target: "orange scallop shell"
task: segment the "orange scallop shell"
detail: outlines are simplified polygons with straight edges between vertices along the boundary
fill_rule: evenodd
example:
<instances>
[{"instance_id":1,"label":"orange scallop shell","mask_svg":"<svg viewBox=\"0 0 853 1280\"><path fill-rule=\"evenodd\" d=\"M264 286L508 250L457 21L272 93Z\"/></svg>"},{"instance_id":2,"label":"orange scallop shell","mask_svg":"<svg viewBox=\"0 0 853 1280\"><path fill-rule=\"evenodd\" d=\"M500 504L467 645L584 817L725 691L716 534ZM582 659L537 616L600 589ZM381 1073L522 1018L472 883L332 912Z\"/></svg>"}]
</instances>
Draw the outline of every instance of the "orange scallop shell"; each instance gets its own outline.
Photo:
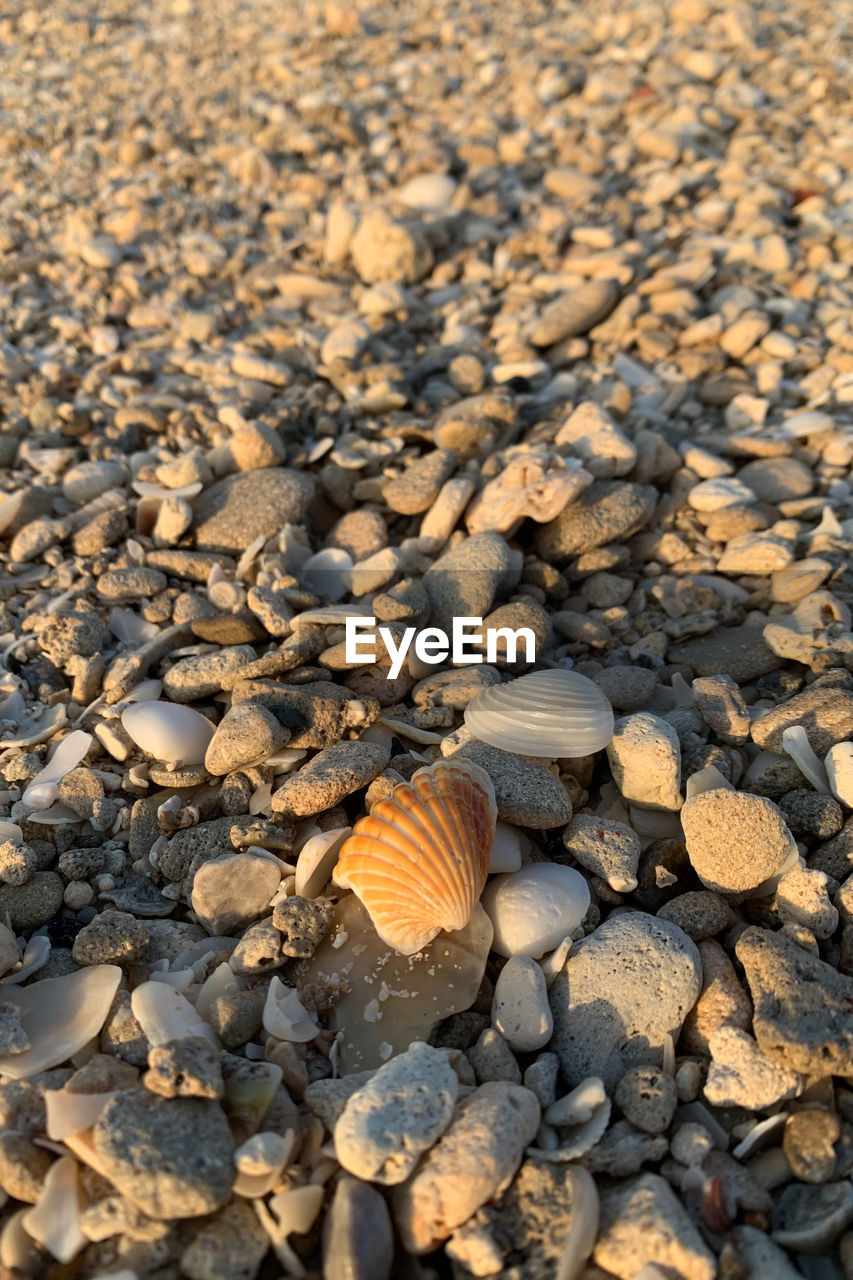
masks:
<instances>
[{"instance_id":1,"label":"orange scallop shell","mask_svg":"<svg viewBox=\"0 0 853 1280\"><path fill-rule=\"evenodd\" d=\"M454 931L466 927L485 884L495 832L497 811L492 781L484 770L470 761L443 760L415 772L409 783L401 783L365 817L358 821L342 848L334 877L337 884L352 889L365 907L381 939L399 953L409 955L421 950L443 930Z\"/></svg>"}]
</instances>

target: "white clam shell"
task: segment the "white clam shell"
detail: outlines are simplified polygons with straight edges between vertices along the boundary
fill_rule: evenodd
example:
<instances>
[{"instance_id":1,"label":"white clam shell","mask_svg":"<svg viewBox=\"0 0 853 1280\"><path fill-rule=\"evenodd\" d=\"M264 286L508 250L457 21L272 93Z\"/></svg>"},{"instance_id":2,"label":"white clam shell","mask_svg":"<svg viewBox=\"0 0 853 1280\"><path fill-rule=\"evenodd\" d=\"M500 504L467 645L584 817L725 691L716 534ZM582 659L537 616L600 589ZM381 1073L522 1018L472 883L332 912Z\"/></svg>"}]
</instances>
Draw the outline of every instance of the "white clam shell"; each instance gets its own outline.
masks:
<instances>
[{"instance_id":1,"label":"white clam shell","mask_svg":"<svg viewBox=\"0 0 853 1280\"><path fill-rule=\"evenodd\" d=\"M126 707L121 716L122 725L134 742L147 754L159 760L178 765L194 765L202 762L214 733L214 726L198 712L187 706L166 702L139 702Z\"/></svg>"},{"instance_id":2,"label":"white clam shell","mask_svg":"<svg viewBox=\"0 0 853 1280\"><path fill-rule=\"evenodd\" d=\"M467 706L464 717L466 726L480 741L519 755L554 758L578 758L602 749L613 737L614 720L612 708L604 693L589 679L571 670L554 669L534 672L511 681L484 689Z\"/></svg>"},{"instance_id":3,"label":"white clam shell","mask_svg":"<svg viewBox=\"0 0 853 1280\"><path fill-rule=\"evenodd\" d=\"M493 950L502 956L525 955L538 960L547 952L552 950L583 921L590 904L589 888L583 876L575 869L551 862L527 864L516 872L496 877L489 882L482 896L482 903L494 926Z\"/></svg>"}]
</instances>

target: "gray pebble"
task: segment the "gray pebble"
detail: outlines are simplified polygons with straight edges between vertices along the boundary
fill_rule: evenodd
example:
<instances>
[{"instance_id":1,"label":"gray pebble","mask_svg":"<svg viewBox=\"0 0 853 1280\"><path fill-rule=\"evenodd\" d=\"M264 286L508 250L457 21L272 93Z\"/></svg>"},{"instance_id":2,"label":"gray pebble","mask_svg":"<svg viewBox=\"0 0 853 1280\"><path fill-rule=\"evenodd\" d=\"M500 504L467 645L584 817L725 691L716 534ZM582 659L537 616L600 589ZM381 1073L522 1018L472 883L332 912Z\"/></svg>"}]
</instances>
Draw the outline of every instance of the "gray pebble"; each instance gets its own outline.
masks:
<instances>
[{"instance_id":1,"label":"gray pebble","mask_svg":"<svg viewBox=\"0 0 853 1280\"><path fill-rule=\"evenodd\" d=\"M496 979L492 1004L492 1021L495 1029L513 1050L526 1053L542 1049L550 1040L553 1029L553 1020L548 1002L547 989L543 972L539 964L528 956L517 955L509 958Z\"/></svg>"},{"instance_id":2,"label":"gray pebble","mask_svg":"<svg viewBox=\"0 0 853 1280\"><path fill-rule=\"evenodd\" d=\"M220 777L239 768L262 760L278 751L290 739L290 730L279 721L271 711L264 707L253 703L242 703L229 709L221 720L207 749L204 764L209 773Z\"/></svg>"},{"instance_id":3,"label":"gray pebble","mask_svg":"<svg viewBox=\"0 0 853 1280\"><path fill-rule=\"evenodd\" d=\"M630 912L611 918L574 947L565 966L550 988L550 1001L555 1023L553 1043L566 1078L573 1087L590 1076L600 1076L608 1089L618 1083L626 1069L639 1065L659 1065L665 1036L671 1034L676 1041L684 1020L700 993L701 967L695 944L677 927L640 912Z\"/></svg>"},{"instance_id":4,"label":"gray pebble","mask_svg":"<svg viewBox=\"0 0 853 1280\"><path fill-rule=\"evenodd\" d=\"M555 519L541 527L535 538L536 551L545 561L560 563L607 543L625 538L638 531L651 519L659 495L653 487L620 480L594 482Z\"/></svg>"},{"instance_id":5,"label":"gray pebble","mask_svg":"<svg viewBox=\"0 0 853 1280\"><path fill-rule=\"evenodd\" d=\"M626 1118L634 1127L647 1133L656 1134L664 1133L671 1123L678 1101L675 1079L657 1066L638 1066L626 1072L616 1088L614 1099Z\"/></svg>"},{"instance_id":6,"label":"gray pebble","mask_svg":"<svg viewBox=\"0 0 853 1280\"><path fill-rule=\"evenodd\" d=\"M515 825L540 830L566 825L572 818L571 800L563 783L548 770L512 754L480 742L474 741L463 745L456 754L461 758L469 759L486 770L492 779L497 803L499 820Z\"/></svg>"},{"instance_id":7,"label":"gray pebble","mask_svg":"<svg viewBox=\"0 0 853 1280\"><path fill-rule=\"evenodd\" d=\"M509 1045L500 1033L490 1026L482 1031L476 1043L466 1053L480 1084L490 1081L504 1081L521 1084L521 1071Z\"/></svg>"},{"instance_id":8,"label":"gray pebble","mask_svg":"<svg viewBox=\"0 0 853 1280\"><path fill-rule=\"evenodd\" d=\"M272 795L272 812L285 813L298 817L305 817L324 812L355 791L367 786L387 767L390 757L388 748L369 741L338 742L322 750L297 772L288 776L282 786Z\"/></svg>"},{"instance_id":9,"label":"gray pebble","mask_svg":"<svg viewBox=\"0 0 853 1280\"><path fill-rule=\"evenodd\" d=\"M141 1087L122 1091L112 1098L91 1131L92 1141L96 1156L110 1182L152 1218L169 1220L206 1215L222 1208L230 1196L235 1174L233 1163L234 1142L224 1113L217 1102L198 1098L161 1098Z\"/></svg>"},{"instance_id":10,"label":"gray pebble","mask_svg":"<svg viewBox=\"0 0 853 1280\"><path fill-rule=\"evenodd\" d=\"M336 1181L335 1192L324 1222L323 1233L323 1280L389 1280L393 1261L394 1245L390 1215L384 1197L369 1184L344 1174Z\"/></svg>"}]
</instances>

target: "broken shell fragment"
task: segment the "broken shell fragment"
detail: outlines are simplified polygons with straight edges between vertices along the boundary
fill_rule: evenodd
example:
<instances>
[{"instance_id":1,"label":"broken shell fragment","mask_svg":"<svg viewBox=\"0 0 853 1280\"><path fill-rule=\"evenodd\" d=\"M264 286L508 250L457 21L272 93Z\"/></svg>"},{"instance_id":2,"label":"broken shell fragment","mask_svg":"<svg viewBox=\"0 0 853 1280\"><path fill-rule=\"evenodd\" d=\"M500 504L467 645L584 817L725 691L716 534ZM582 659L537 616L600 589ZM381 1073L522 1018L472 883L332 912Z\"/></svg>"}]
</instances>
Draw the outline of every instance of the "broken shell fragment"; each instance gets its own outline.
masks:
<instances>
[{"instance_id":1,"label":"broken shell fragment","mask_svg":"<svg viewBox=\"0 0 853 1280\"><path fill-rule=\"evenodd\" d=\"M0 1055L0 1072L13 1079L25 1079L65 1062L79 1052L102 1029L123 973L117 965L92 965L74 972L21 987L9 986L3 992L3 1002L18 1005L24 1029L31 1042L31 1048L22 1053Z\"/></svg>"},{"instance_id":2,"label":"broken shell fragment","mask_svg":"<svg viewBox=\"0 0 853 1280\"><path fill-rule=\"evenodd\" d=\"M538 671L483 690L473 698L466 708L464 718L466 726L481 741L514 754L552 758L577 758L594 753L607 745L613 736L614 720L612 708L604 693L588 678L572 670L553 669Z\"/></svg>"},{"instance_id":3,"label":"broken shell fragment","mask_svg":"<svg viewBox=\"0 0 853 1280\"><path fill-rule=\"evenodd\" d=\"M194 765L202 762L214 732L214 726L198 712L184 705L159 701L155 702L138 702L126 707L121 716L122 726L134 742L142 751L158 760L177 765Z\"/></svg>"},{"instance_id":4,"label":"broken shell fragment","mask_svg":"<svg viewBox=\"0 0 853 1280\"><path fill-rule=\"evenodd\" d=\"M38 773L25 790L22 798L25 805L34 810L46 810L54 803L62 779L80 764L85 757L93 741L93 735L80 730L75 730L59 744L46 766Z\"/></svg>"},{"instance_id":5,"label":"broken shell fragment","mask_svg":"<svg viewBox=\"0 0 853 1280\"><path fill-rule=\"evenodd\" d=\"M420 951L443 930L456 932L467 925L485 884L495 832L497 811L491 778L471 761L442 760L413 774L411 782L397 785L387 798L375 805L370 815L360 820L344 844L334 876L336 884L352 889L364 904L381 940L405 956Z\"/></svg>"}]
</instances>

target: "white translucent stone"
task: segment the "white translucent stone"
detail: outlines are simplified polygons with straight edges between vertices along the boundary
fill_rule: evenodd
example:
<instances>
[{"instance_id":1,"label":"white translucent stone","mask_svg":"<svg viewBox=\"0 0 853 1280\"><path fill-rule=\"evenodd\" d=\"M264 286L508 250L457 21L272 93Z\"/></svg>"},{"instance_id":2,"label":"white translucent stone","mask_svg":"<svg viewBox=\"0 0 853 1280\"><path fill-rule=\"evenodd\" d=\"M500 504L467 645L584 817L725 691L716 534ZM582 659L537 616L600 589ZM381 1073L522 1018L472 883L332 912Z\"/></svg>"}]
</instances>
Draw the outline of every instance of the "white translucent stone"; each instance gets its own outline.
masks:
<instances>
[{"instance_id":1,"label":"white translucent stone","mask_svg":"<svg viewBox=\"0 0 853 1280\"><path fill-rule=\"evenodd\" d=\"M147 981L134 988L131 999L131 1010L144 1032L150 1044L155 1047L171 1041L192 1037L203 1037L216 1047L218 1042L214 1032L199 1013L180 992L163 982Z\"/></svg>"},{"instance_id":2,"label":"white translucent stone","mask_svg":"<svg viewBox=\"0 0 853 1280\"><path fill-rule=\"evenodd\" d=\"M342 991L331 1012L331 1029L343 1031L338 1051L341 1075L378 1067L394 1054L405 1051L413 1040L427 1040L434 1026L443 1018L469 1008L476 999L485 970L493 932L491 922L478 903L465 929L450 933L442 932L417 954L403 956L381 941L356 894L348 894L337 904L329 933L300 973L299 982L317 982ZM378 1017L368 1022L363 1015L370 1004Z\"/></svg>"},{"instance_id":3,"label":"white translucent stone","mask_svg":"<svg viewBox=\"0 0 853 1280\"><path fill-rule=\"evenodd\" d=\"M538 960L547 952L552 950L583 921L590 904L590 894L586 880L577 870L550 862L530 864L513 873L497 877L488 884L483 894L482 903L494 926L493 950L504 956L525 955Z\"/></svg>"},{"instance_id":4,"label":"white translucent stone","mask_svg":"<svg viewBox=\"0 0 853 1280\"><path fill-rule=\"evenodd\" d=\"M263 1014L264 1029L271 1035L280 1040L298 1043L305 1043L313 1039L319 1034L320 1028L313 1014L309 1013L300 1002L298 994L295 988L285 986L277 976L273 976L268 991Z\"/></svg>"}]
</instances>

